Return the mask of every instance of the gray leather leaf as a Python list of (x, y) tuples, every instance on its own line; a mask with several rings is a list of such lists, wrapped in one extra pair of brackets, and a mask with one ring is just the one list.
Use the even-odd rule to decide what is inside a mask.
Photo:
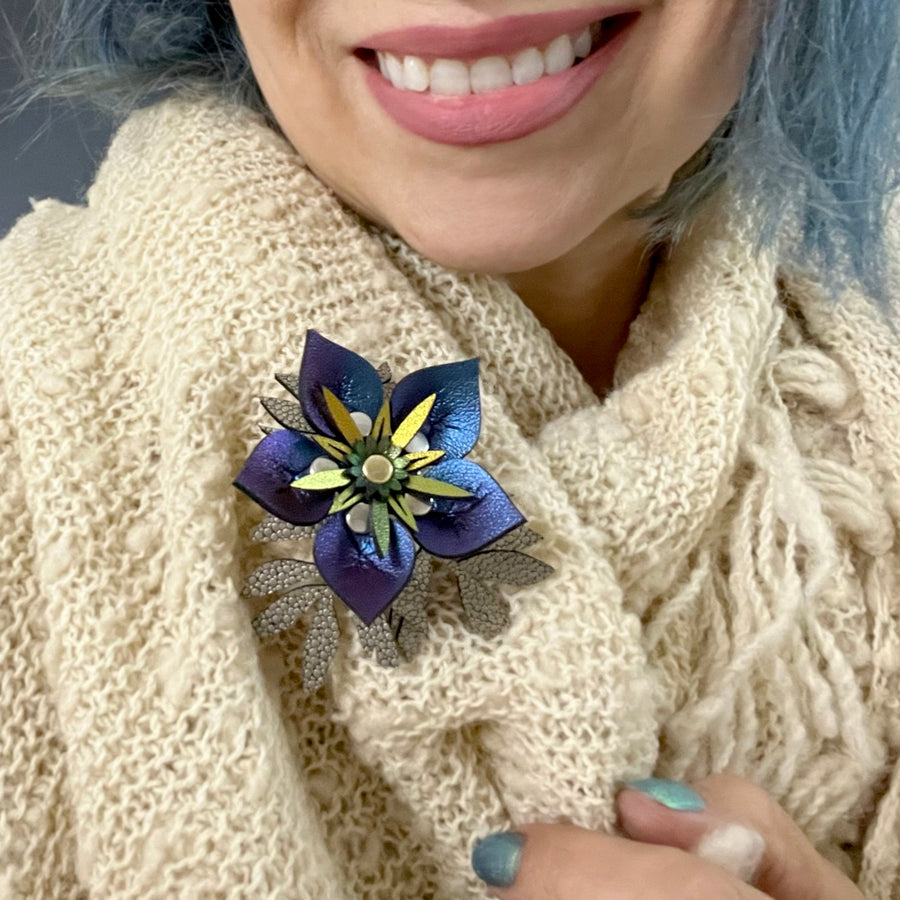
[(525, 525), (522, 525), (508, 533), (489, 545), (487, 551), (504, 550), (522, 551), (542, 540), (542, 536)]
[(430, 558), (424, 553), (419, 553), (411, 576), (405, 588), (393, 603), (387, 614), (397, 643), (406, 659), (411, 661), (418, 652), (427, 633), (427, 615), (425, 607), (432, 569)]
[(332, 595), (329, 589), (323, 585), (306, 585), (283, 595), (274, 601), (252, 621), (253, 628), (259, 637), (267, 637), (284, 631), (292, 627), (304, 613), (317, 603), (325, 601), (330, 603)]
[(529, 555), (515, 551), (502, 550), (484, 552), (457, 562), (456, 568), (461, 578), (463, 574), (485, 581), (518, 586), (532, 585), (544, 580), (553, 572), (553, 568), (545, 563)]
[(284, 373), (280, 373), (275, 375), (276, 380), (289, 392), (298, 399), (300, 395), (299, 378), (299, 374)]
[(260, 402), (269, 414), (285, 428), (307, 432), (312, 430), (309, 424), (303, 416), (297, 401), (280, 398), (262, 397)]
[(317, 690), (323, 685), (338, 643), (339, 628), (330, 593), (328, 599), (318, 602), (311, 627), (305, 640), (303, 652), (303, 681), (305, 690), (311, 693)]
[(261, 522), (251, 533), (251, 539), (255, 542), (265, 542), (287, 540), (302, 540), (312, 538), (317, 531), (318, 525), (294, 525), (282, 520), (271, 514), (267, 513)]
[(248, 579), (243, 589), (244, 596), (253, 597), (260, 597), (287, 591), (304, 584), (314, 581), (321, 583), (321, 578), (314, 563), (291, 559), (278, 559), (264, 564), (257, 568)]
[(509, 627), (510, 617), (509, 606), (506, 600), (501, 597), (495, 585), (487, 583), (460, 570), (458, 574), (459, 589), (469, 629), (482, 637), (490, 639), (502, 633)]
[(358, 631), (363, 648), (376, 659), (379, 664), (385, 667), (396, 667), (401, 662), (399, 651), (394, 639), (393, 632), (385, 614), (381, 614), (372, 624), (367, 626), (360, 621)]

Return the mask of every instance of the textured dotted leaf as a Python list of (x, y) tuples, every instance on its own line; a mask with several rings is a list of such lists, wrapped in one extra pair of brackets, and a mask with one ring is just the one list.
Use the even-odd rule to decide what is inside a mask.
[(253, 620), (253, 627), (258, 637), (265, 637), (285, 631), (292, 627), (305, 612), (318, 602), (326, 601), (330, 602), (331, 592), (325, 585), (307, 585), (282, 595)]
[(482, 581), (458, 569), (458, 579), (460, 596), (464, 609), (469, 630), (487, 639), (494, 638), (508, 629), (510, 620), (508, 603), (499, 593), (496, 586)]
[(244, 586), (243, 595), (251, 597), (261, 597), (287, 591), (311, 581), (322, 582), (314, 563), (291, 559), (279, 559), (262, 564), (252, 573)]
[(303, 651), (303, 681), (305, 690), (311, 693), (317, 691), (324, 683), (338, 643), (339, 628), (329, 592), (329, 598), (318, 603), (312, 624), (305, 641)]
[(427, 633), (427, 616), (425, 605), (431, 578), (431, 563), (429, 555), (419, 552), (411, 577), (406, 586), (386, 614), (390, 622), (397, 643), (406, 659), (411, 660), (416, 656)]
[(505, 550), (522, 551), (532, 546), (542, 540), (542, 536), (523, 524), (504, 535), (488, 546), (487, 550)]
[(304, 540), (313, 538), (319, 525), (294, 525), (276, 517), (272, 513), (267, 513), (259, 524), (251, 533), (251, 539), (255, 542), (266, 542), (286, 540)]
[(543, 581), (555, 571), (551, 566), (529, 555), (515, 551), (499, 550), (483, 552), (457, 562), (457, 568), (460, 573), (485, 581), (518, 586), (532, 585)]
[(375, 658), (380, 665), (386, 667), (396, 667), (401, 662), (399, 652), (391, 626), (384, 613), (373, 621), (371, 625), (367, 626), (360, 622), (358, 628), (360, 640), (365, 651)]
[(299, 379), (299, 374), (278, 373), (275, 377), (279, 384), (280, 384), (295, 397), (299, 399), (300, 394)]
[(311, 431), (310, 426), (303, 416), (297, 401), (282, 398), (262, 397), (260, 402), (269, 414), (285, 428), (300, 431)]

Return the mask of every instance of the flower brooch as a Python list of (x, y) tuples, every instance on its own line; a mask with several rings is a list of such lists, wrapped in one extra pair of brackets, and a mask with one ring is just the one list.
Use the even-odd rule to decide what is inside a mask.
[(456, 577), (468, 629), (492, 638), (509, 626), (509, 607), (496, 586), (536, 584), (553, 572), (550, 566), (523, 552), (539, 539), (495, 480), (480, 465), (465, 459), (479, 438), (481, 418), (477, 359), (435, 366), (412, 373), (394, 385), (387, 365), (377, 370), (360, 356), (309, 330), (298, 376), (275, 376), (295, 399), (262, 398), (263, 407), (284, 429), (270, 430), (251, 454), (234, 483), (269, 513), (252, 535), (258, 541), (313, 539), (313, 559), (279, 559), (261, 565), (244, 586), (248, 597), (277, 597), (252, 623), (260, 638), (289, 629), (306, 613), (315, 610), (304, 648), (304, 685), (311, 691), (322, 685), (337, 644), (339, 629), (333, 605), (336, 596), (358, 617), (361, 643), (383, 665), (392, 666), (415, 655), (426, 633), (426, 603), (433, 558), (443, 559)]

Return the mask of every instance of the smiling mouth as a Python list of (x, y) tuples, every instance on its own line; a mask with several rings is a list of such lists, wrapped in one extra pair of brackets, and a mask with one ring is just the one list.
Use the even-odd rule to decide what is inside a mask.
[(428, 93), (439, 96), (454, 96), (488, 93), (518, 85), (525, 85), (579, 66), (612, 41), (639, 17), (641, 13), (632, 11), (608, 16), (576, 30), (562, 33), (547, 42), (530, 46), (526, 45), (512, 54), (457, 58), (442, 56), (405, 53), (395, 46), (379, 49), (360, 47), (353, 52), (363, 63), (377, 71), (398, 90)]

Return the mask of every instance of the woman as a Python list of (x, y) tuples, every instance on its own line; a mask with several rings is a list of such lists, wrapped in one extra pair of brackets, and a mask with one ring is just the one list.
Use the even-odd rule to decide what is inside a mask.
[[(885, 223), (896, 174), (898, 8), (889, 0), (639, 0), (614, 7), (290, 0), (143, 2), (46, 3), (50, 88), (132, 106), (162, 90), (175, 95), (135, 113), (120, 131), (82, 209), (44, 201), (10, 233), (0, 252), (3, 379), (3, 820), (0, 868), (7, 897), (466, 897), (553, 898), (661, 897), (900, 898), (900, 639), (897, 550), (900, 354), (888, 305), (896, 300), (898, 245)], [(458, 510), (505, 510), (502, 524), (478, 521), (481, 543), (429, 563), (429, 528), (467, 534)], [(284, 569), (319, 574), (311, 615), (286, 605)], [(277, 371), (291, 393), (265, 402), (284, 427), (259, 440), (257, 402)], [(390, 592), (378, 593), (397, 552), (409, 564)], [(499, 588), (475, 575), (501, 558), (510, 561)], [(333, 501), (353, 467), (363, 495)], [(396, 386), (380, 420), (381, 379)], [(471, 414), (460, 426), (450, 395)], [(472, 378), (480, 359), (480, 413)]]

